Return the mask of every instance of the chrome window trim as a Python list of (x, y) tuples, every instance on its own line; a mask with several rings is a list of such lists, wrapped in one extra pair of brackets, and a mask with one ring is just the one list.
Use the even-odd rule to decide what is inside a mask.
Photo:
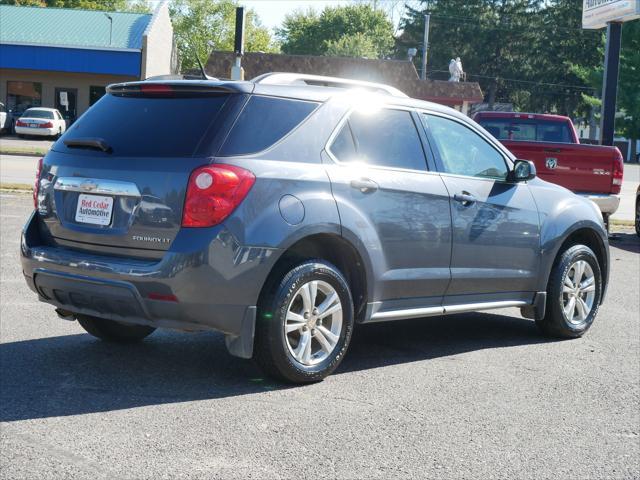
[(120, 181), (99, 179), (80, 177), (59, 177), (54, 184), (54, 189), (60, 191), (68, 191), (92, 194), (97, 194), (121, 196), (142, 197), (138, 188), (134, 183)]

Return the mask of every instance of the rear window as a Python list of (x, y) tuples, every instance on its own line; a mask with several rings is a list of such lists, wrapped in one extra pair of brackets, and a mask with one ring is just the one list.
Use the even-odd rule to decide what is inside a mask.
[(281, 139), (307, 118), (319, 104), (314, 102), (263, 96), (252, 96), (243, 110), (220, 151), (220, 155), (224, 156), (243, 155), (255, 153), (265, 150)]
[(24, 117), (33, 118), (50, 119), (54, 119), (54, 116), (52, 111), (43, 110), (35, 109), (29, 109), (24, 112), (22, 116)]
[(114, 155), (123, 156), (176, 157), (193, 155), (231, 95), (201, 95), (190, 97), (155, 97), (121, 96), (106, 94), (75, 122), (65, 135), (65, 140), (89, 137), (103, 138), (112, 149)]
[(572, 143), (572, 137), (567, 124), (563, 122), (559, 122), (540, 120), (530, 120), (501, 118), (495, 119), (480, 119), (479, 122), (484, 128), (496, 138), (502, 140), (531, 141)]

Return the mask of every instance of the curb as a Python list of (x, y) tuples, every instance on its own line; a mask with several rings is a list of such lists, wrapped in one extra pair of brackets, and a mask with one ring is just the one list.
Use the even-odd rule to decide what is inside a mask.
[(9, 151), (4, 151), (0, 149), (0, 155), (14, 156), (31, 157), (44, 156), (49, 152), (47, 151), (29, 151), (25, 152)]
[(9, 192), (14, 193), (26, 193), (31, 194), (33, 191), (33, 186), (28, 184), (6, 184), (0, 183), (0, 191), (5, 193)]

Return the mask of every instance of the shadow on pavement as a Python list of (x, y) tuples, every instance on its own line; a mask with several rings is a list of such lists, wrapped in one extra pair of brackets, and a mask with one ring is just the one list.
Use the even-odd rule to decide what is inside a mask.
[(640, 237), (635, 233), (616, 233), (610, 237), (609, 242), (611, 246), (627, 251), (634, 253), (640, 253)]
[[(253, 362), (234, 358), (227, 354), (222, 335), (211, 333), (185, 334), (157, 331), (146, 341), (137, 345), (117, 345), (101, 342), (86, 334), (60, 336), (0, 344), (0, 422), (101, 412), (142, 406), (236, 396), (290, 387), (267, 380)], [(478, 350), (541, 343), (546, 341), (539, 335), (533, 322), (503, 315), (477, 313), (361, 326), (356, 328), (350, 350), (339, 370), (334, 375), (350, 372), (453, 355)]]

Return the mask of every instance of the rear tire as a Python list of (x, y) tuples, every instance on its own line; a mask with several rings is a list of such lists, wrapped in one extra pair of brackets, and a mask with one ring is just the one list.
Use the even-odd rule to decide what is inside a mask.
[(592, 250), (584, 245), (575, 245), (562, 252), (557, 258), (551, 273), (547, 289), (547, 302), (544, 318), (535, 322), (545, 336), (559, 338), (576, 338), (581, 336), (590, 328), (598, 313), (602, 292), (602, 277), (598, 261)]
[(352, 334), (354, 322), (353, 303), (349, 285), (340, 271), (333, 265), (322, 260), (309, 260), (295, 267), (280, 279), (276, 279), (260, 301), (256, 325), (255, 360), (267, 374), (285, 382), (302, 384), (320, 381), (336, 369), (346, 354)]
[(102, 340), (117, 343), (136, 343), (153, 333), (156, 329), (152, 327), (141, 325), (131, 325), (91, 316), (82, 315), (78, 315), (77, 318), (79, 324), (91, 335)]
[(636, 233), (640, 238), (640, 200), (639, 198), (636, 202), (635, 219), (635, 227)]

